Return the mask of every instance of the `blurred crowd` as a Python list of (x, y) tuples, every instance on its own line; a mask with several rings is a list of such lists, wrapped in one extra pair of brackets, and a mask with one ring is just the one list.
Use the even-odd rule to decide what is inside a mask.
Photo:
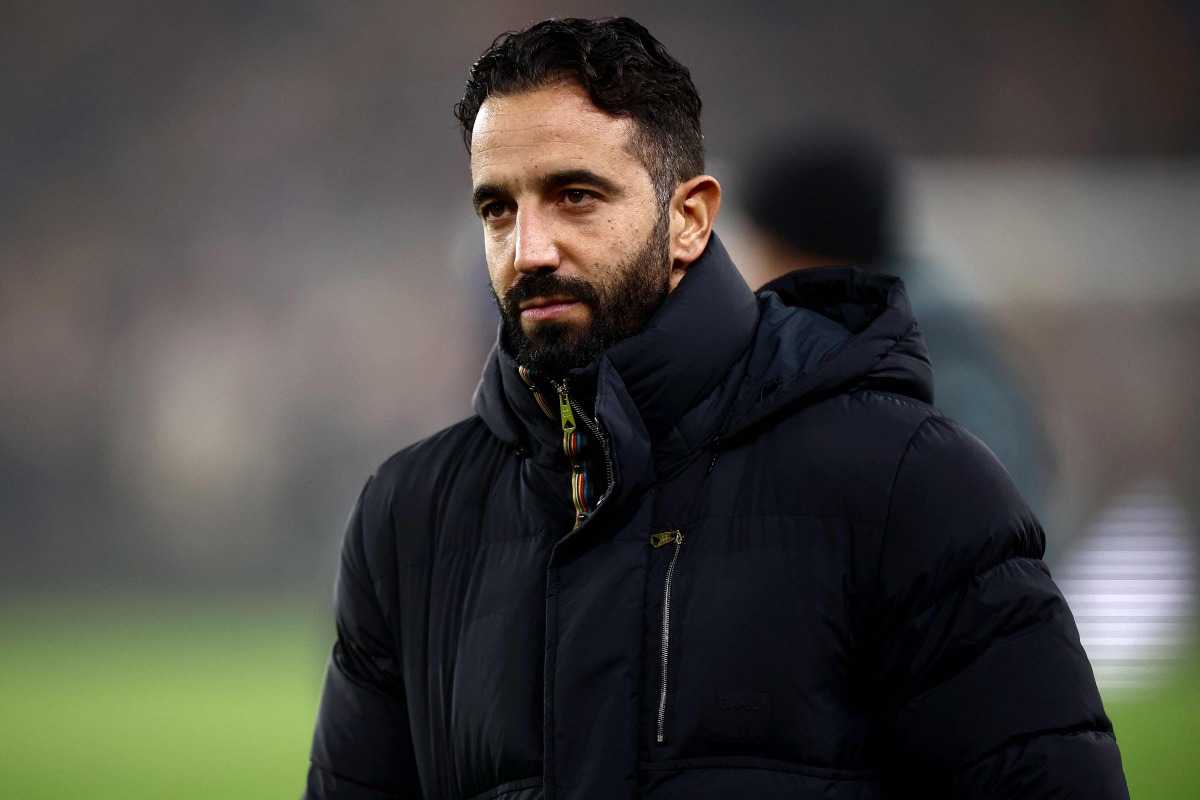
[[(1195, 355), (1200, 345), (1200, 6), (1179, 0), (970, 4), (763, 3), (746, 12), (715, 2), (616, 3), (599, 11), (583, 3), (204, 3), (151, 4), (120, 0), (91, 8), (65, 3), (5, 3), (0, 17), (0, 465), (0, 592), (109, 586), (326, 589), (341, 525), (361, 483), (388, 453), (467, 414), (484, 343), (493, 335), (479, 233), (472, 224), (466, 157), (451, 114), (470, 64), (497, 33), (551, 14), (625, 13), (647, 24), (693, 72), (701, 95), (712, 171), (726, 184), (727, 207), (717, 227), (755, 286), (791, 259), (793, 222), (831, 208), (851, 177), (822, 183), (792, 158), (802, 145), (828, 156), (804, 136), (832, 122), (842, 144), (865, 141), (858, 164), (880, 180), (879, 246), (862, 250), (822, 241), (809, 252), (904, 275), (927, 333), (944, 404), (995, 449), (1051, 525), (1051, 556), (1117, 493), (1154, 479), (1198, 519), (1200, 413)], [(867, 208), (868, 182), (848, 208)]]

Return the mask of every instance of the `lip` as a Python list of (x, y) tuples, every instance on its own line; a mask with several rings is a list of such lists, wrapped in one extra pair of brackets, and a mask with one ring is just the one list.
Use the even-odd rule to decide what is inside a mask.
[(576, 302), (575, 298), (564, 295), (555, 295), (551, 296), (539, 296), (522, 302), (518, 305), (521, 311), (533, 308), (544, 307), (554, 305), (567, 304)]
[(537, 320), (552, 319), (566, 314), (580, 302), (575, 298), (561, 296), (554, 296), (550, 297), (537, 297), (525, 302), (520, 305), (521, 315), (524, 319)]

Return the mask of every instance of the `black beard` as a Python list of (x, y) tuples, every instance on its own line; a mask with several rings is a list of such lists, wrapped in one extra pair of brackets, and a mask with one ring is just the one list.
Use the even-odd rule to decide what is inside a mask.
[[(516, 281), (502, 299), (496, 295), (502, 322), (501, 343), (518, 363), (555, 377), (562, 377), (571, 369), (584, 366), (612, 345), (641, 331), (669, 292), (670, 269), (668, 216), (664, 210), (660, 214), (646, 242), (630, 261), (605, 273), (615, 276), (612, 283), (594, 285), (578, 277), (563, 277), (550, 270), (526, 275)], [(581, 331), (562, 323), (540, 322), (531, 333), (526, 333), (520, 322), (520, 304), (537, 296), (567, 295), (586, 305), (591, 312), (589, 324)]]

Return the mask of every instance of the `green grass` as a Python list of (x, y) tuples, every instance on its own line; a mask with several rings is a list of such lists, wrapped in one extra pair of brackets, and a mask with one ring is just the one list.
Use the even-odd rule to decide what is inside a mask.
[[(302, 790), (312, 726), (329, 640), (324, 628), (330, 611), (309, 604), (227, 599), (198, 601), (150, 599), (78, 603), (23, 602), (0, 606), (0, 798), (18, 800), (60, 800), (79, 796), (99, 800), (160, 800), (297, 798)], [(1150, 692), (1111, 694), (1105, 701), (1117, 731), (1133, 799), (1200, 797), (1200, 657), (1182, 665), (1167, 685)]]
[(321, 610), (260, 602), (202, 602), (186, 605), (181, 601), (107, 602), (82, 608), (21, 604), (0, 611), (0, 797), (28, 800), (86, 797), (95, 799), (296, 798), (301, 794), (326, 644), (321, 641)]
[(1179, 666), (1162, 688), (1137, 692), (1110, 693), (1105, 702), (1107, 712), (1112, 720), (1121, 751), (1132, 800), (1156, 800), (1160, 798), (1200, 798), (1200, 658), (1194, 658)]

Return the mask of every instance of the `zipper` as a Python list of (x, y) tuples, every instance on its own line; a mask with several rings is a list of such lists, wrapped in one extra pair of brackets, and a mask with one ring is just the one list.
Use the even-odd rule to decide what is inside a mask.
[[(571, 437), (580, 421), (598, 442), (604, 458), (607, 482), (605, 486), (605, 492), (610, 491), (613, 485), (613, 467), (607, 442), (599, 426), (598, 422), (585, 413), (580, 405), (569, 395), (567, 383), (565, 379), (561, 384), (551, 379), (551, 383), (558, 392), (560, 421), (563, 433), (563, 448), (572, 466), (573, 474), (582, 468), (572, 455)], [(580, 527), (587, 518), (577, 496), (578, 490), (573, 488), (572, 493), (576, 508), (577, 518), (575, 528)]]
[(665, 727), (669, 681), (668, 675), (670, 642), (669, 638), (672, 583), (675, 569), (681, 550), (684, 534), (679, 530), (653, 534), (650, 543), (655, 549), (674, 543), (674, 550), (665, 576), (661, 636), (661, 678), (659, 702), (657, 716), (657, 743), (661, 744), (665, 742)]
[(555, 416), (551, 410), (538, 386), (531, 370), (527, 366), (521, 365), (518, 368), (518, 374), (526, 384), (530, 390), (537, 404), (549, 419), (553, 420)]
[(574, 399), (569, 396), (566, 382), (560, 385), (552, 381), (560, 395), (560, 415), (563, 407), (562, 399), (566, 399), (566, 405), (583, 423), (600, 444), (605, 461), (607, 485), (611, 489), (613, 481), (613, 467), (608, 448), (607, 442), (599, 426), (598, 421), (588, 416)]

